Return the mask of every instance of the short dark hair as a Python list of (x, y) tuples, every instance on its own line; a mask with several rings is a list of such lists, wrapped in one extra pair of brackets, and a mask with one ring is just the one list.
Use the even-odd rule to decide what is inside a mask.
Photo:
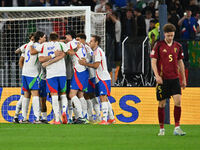
[(33, 37), (35, 36), (35, 32), (32, 32), (29, 36), (29, 40)]
[(176, 31), (176, 27), (172, 24), (170, 23), (168, 23), (164, 25), (163, 29), (164, 33), (173, 32), (174, 32)]
[(78, 37), (81, 39), (87, 40), (86, 39), (86, 35), (83, 33), (79, 33), (75, 36)]
[(111, 10), (112, 8), (113, 10), (113, 5), (111, 3), (107, 2), (105, 5), (109, 6)]
[(143, 11), (139, 8), (135, 8), (134, 11), (141, 13)]
[(38, 42), (40, 38), (42, 38), (45, 34), (43, 32), (39, 31), (38, 30), (35, 34), (34, 38), (35, 42)]
[(54, 41), (58, 40), (58, 34), (55, 32), (51, 32), (50, 35), (49, 39), (51, 40), (49, 41)]
[(76, 33), (72, 30), (69, 31), (65, 34), (67, 35), (71, 35), (71, 36), (73, 40), (76, 36)]
[(96, 35), (92, 35), (92, 36), (95, 40), (95, 43), (97, 40), (98, 44), (99, 45), (101, 41), (101, 37)]

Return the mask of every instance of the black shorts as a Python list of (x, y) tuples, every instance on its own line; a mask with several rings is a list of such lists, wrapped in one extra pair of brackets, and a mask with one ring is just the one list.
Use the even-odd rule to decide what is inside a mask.
[(175, 79), (169, 79), (165, 80), (164, 78), (163, 83), (164, 84), (158, 84), (156, 88), (156, 92), (157, 98), (158, 101), (165, 100), (163, 99), (169, 98), (174, 95), (179, 94), (181, 94), (181, 88), (179, 80), (179, 78)]

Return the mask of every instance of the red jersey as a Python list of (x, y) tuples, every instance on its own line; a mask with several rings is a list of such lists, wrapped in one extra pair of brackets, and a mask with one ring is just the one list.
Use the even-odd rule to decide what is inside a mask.
[(153, 58), (157, 59), (157, 67), (159, 75), (164, 79), (174, 79), (179, 77), (178, 70), (178, 60), (183, 59), (184, 57), (182, 47), (182, 45), (177, 42), (174, 41), (171, 46), (168, 46), (166, 42), (164, 40), (156, 43), (150, 55), (151, 58)]

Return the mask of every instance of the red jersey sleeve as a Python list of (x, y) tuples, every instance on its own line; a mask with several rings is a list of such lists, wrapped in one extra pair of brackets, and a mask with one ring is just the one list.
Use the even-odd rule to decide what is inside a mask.
[(184, 57), (183, 49), (181, 44), (179, 44), (180, 48), (179, 46), (180, 49), (178, 55), (178, 60), (185, 58)]
[(150, 54), (151, 59), (152, 58), (154, 58), (158, 59), (158, 53), (159, 49), (158, 51), (159, 47), (159, 43), (158, 42), (156, 43), (155, 44)]

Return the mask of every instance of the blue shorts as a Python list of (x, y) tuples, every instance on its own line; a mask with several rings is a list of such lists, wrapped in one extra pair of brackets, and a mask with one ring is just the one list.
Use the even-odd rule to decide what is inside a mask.
[(95, 93), (95, 86), (96, 82), (95, 81), (95, 77), (88, 80), (88, 89), (86, 93)]
[(34, 77), (22, 76), (22, 82), (23, 88), (22, 86), (23, 90), (24, 91), (35, 90), (39, 90), (39, 78), (38, 77)]
[(47, 97), (46, 86), (46, 80), (44, 80), (42, 79), (39, 84), (40, 89), (39, 87), (39, 93), (40, 97)]
[(88, 70), (84, 70), (86, 71), (80, 72), (75, 71), (71, 81), (71, 85), (70, 88), (76, 90), (80, 90), (86, 92), (87, 92), (88, 82), (89, 74)]
[(23, 83), (21, 83), (21, 95), (24, 95), (23, 87)]
[(103, 81), (101, 80), (96, 84), (95, 88), (96, 92), (96, 96), (105, 95), (110, 96), (111, 88), (111, 80), (107, 80)]
[(47, 93), (55, 93), (66, 92), (66, 76), (59, 76), (61, 77), (56, 77), (50, 78), (46, 80), (47, 86)]

